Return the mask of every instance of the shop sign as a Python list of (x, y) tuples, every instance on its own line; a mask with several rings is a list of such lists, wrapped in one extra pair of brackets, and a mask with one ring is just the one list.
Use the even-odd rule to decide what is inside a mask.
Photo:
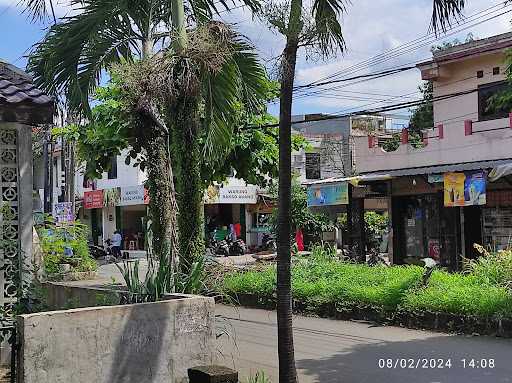
[(104, 199), (103, 190), (97, 190), (93, 191), (90, 191), (84, 192), (84, 209), (92, 209), (101, 208), (105, 205), (103, 205)]
[(121, 194), (121, 189), (118, 187), (114, 188), (106, 189), (103, 190), (103, 205), (106, 207), (112, 207), (119, 206), (120, 202)]
[(330, 185), (315, 185), (309, 186), (307, 191), (308, 197), (307, 201), (308, 207), (315, 206), (345, 205), (348, 204), (348, 183), (344, 182)]
[(443, 183), (444, 181), (444, 175), (442, 174), (429, 174), (428, 177), (428, 182), (431, 183)]
[(219, 193), (219, 203), (224, 204), (257, 204), (257, 191), (255, 186), (246, 186), (244, 187), (228, 187), (220, 188)]
[(214, 185), (210, 185), (205, 192), (204, 201), (205, 204), (257, 204), (257, 190), (255, 186), (226, 187), (219, 187)]
[(448, 207), (461, 206), (484, 205), (486, 204), (486, 173), (482, 171), (473, 171), (475, 172), (453, 173), (444, 173), (444, 206)]
[(66, 223), (73, 222), (74, 220), (74, 216), (73, 207), (71, 202), (63, 202), (61, 203), (55, 203), (54, 206), (53, 215), (57, 223)]
[(147, 204), (149, 203), (149, 199), (147, 190), (145, 189), (143, 185), (136, 185), (138, 186), (122, 187), (120, 189), (120, 197), (119, 201), (118, 206), (123, 206), (138, 205)]

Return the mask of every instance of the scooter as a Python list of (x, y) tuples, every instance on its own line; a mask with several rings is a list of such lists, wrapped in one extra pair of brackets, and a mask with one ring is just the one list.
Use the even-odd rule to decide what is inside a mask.
[(230, 252), (229, 243), (225, 240), (218, 241), (216, 238), (216, 229), (212, 232), (208, 245), (208, 249), (209, 253), (215, 256), (228, 256)]
[(229, 255), (236, 256), (240, 256), (245, 254), (247, 250), (247, 247), (245, 243), (242, 239), (237, 239), (237, 240), (229, 242)]
[(261, 247), (263, 251), (269, 250), (274, 252), (277, 251), (277, 244), (275, 239), (272, 234), (264, 233), (262, 239), (262, 243)]

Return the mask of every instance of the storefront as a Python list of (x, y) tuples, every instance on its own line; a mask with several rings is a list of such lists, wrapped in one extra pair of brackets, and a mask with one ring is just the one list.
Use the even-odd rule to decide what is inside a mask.
[(134, 186), (90, 191), (84, 193), (83, 207), (80, 211), (79, 218), (91, 228), (92, 241), (97, 244), (103, 244), (105, 240), (111, 238), (115, 230), (120, 230), (123, 240), (123, 249), (135, 251), (140, 250), (145, 250), (146, 220), (147, 215), (148, 193), (142, 184)]
[(250, 212), (257, 203), (257, 187), (252, 185), (230, 186), (222, 187), (215, 185), (211, 185), (205, 192), (204, 202), (205, 222), (205, 232), (208, 239), (215, 233), (217, 240), (223, 239), (228, 235), (231, 224), (238, 238), (242, 238), (246, 243), (248, 247), (254, 246), (251, 236), (247, 234), (252, 225), (252, 218)]
[(391, 195), (389, 212), (391, 219), (392, 230), (391, 234), (393, 246), (390, 250), (390, 258), (394, 264), (418, 264), (422, 258), (433, 258), (442, 266), (452, 270), (461, 269), (464, 258), (472, 259), (479, 255), (478, 251), (474, 248), (474, 244), (480, 244), (492, 251), (510, 248), (512, 236), (512, 183), (510, 179), (511, 170), (496, 172), (503, 165), (499, 163), (494, 167), (485, 167), (486, 163), (476, 163), (469, 165), (465, 164), (394, 171), (387, 173), (391, 178), (387, 183)]

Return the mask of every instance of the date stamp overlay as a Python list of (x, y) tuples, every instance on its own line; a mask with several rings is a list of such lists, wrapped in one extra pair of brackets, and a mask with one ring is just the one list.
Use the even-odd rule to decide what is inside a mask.
[(461, 358), (457, 359), (449, 358), (379, 358), (377, 362), (378, 369), (408, 369), (412, 370), (431, 369), (473, 369), (491, 370), (496, 368), (496, 360), (492, 358)]

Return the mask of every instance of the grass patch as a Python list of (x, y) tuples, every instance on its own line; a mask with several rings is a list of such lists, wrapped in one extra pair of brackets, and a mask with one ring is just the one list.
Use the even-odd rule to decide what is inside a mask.
[[(292, 270), (292, 292), (295, 301), (300, 303), (309, 311), (317, 311), (323, 305), (334, 305), (338, 311), (349, 310), (353, 308), (371, 308), (384, 312), (394, 312), (401, 311), (419, 315), (423, 312), (440, 313), (487, 318), (512, 318), (512, 305), (510, 253), (503, 253), (483, 256), (477, 261), (472, 261), (468, 266), (465, 273), (457, 273), (451, 274), (440, 270), (434, 271), (426, 286), (421, 283), (424, 268), (416, 266), (372, 267), (365, 265), (338, 261), (327, 252), (318, 251), (308, 258), (295, 258)], [(264, 298), (275, 297), (276, 275), (276, 265), (249, 271), (236, 271), (226, 274), (221, 281), (220, 289), (226, 295), (251, 294)]]
[(401, 305), (404, 310), (412, 312), (420, 312), (424, 311), (474, 316), (486, 317), (499, 316), (512, 317), (512, 296), (506, 288), (488, 283), (483, 283), (480, 275), (449, 274), (441, 271), (435, 271), (432, 276), (427, 287), (412, 291), (404, 297), (402, 305)]
[[(421, 279), (422, 271), (421, 267), (374, 267), (334, 261), (335, 260), (301, 259), (292, 267), (292, 288), (294, 299), (313, 307), (327, 303), (334, 303), (341, 306), (374, 306), (387, 310), (395, 309), (407, 290), (417, 285)], [(274, 265), (258, 271), (234, 272), (226, 275), (223, 284), (223, 292), (230, 295), (237, 294), (253, 294), (265, 297), (270, 297), (275, 293), (276, 279), (276, 269)]]

